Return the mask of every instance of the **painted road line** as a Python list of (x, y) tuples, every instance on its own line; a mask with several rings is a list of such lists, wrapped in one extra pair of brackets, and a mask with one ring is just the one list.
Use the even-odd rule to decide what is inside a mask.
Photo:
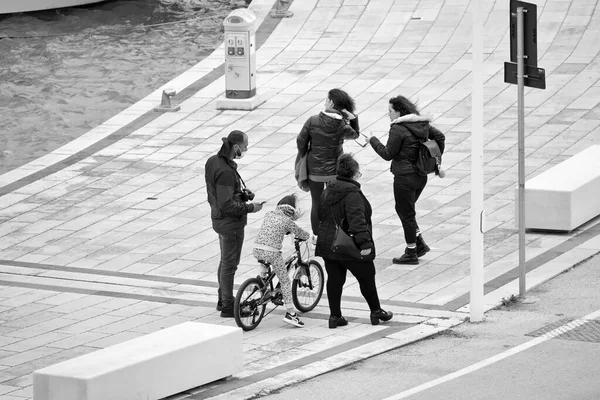
[(430, 381), (410, 389), (384, 399), (382, 400), (396, 400), (403, 399), (463, 376), (495, 363), (533, 347), (576, 328), (590, 321), (600, 317), (600, 309), (589, 314), (582, 318), (573, 321), (559, 327), (541, 336), (524, 343), (504, 352), (491, 357), (455, 372)]

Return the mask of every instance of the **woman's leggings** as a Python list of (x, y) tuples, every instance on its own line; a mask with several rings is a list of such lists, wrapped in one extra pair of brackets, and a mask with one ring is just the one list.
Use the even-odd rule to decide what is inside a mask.
[(281, 289), (285, 305), (289, 309), (293, 309), (293, 305), (290, 279), (284, 264), (281, 252), (274, 252), (262, 249), (258, 249), (254, 248), (252, 253), (257, 260), (262, 260), (270, 263), (276, 274), (281, 285)]
[(341, 261), (324, 258), (325, 266), (328, 276), (326, 287), (327, 287), (327, 294), (331, 316), (342, 317), (341, 308), (341, 302), (343, 287), (346, 281), (346, 277), (348, 269), (354, 275), (358, 282), (361, 293), (366, 301), (371, 311), (378, 311), (380, 308), (380, 302), (376, 286), (375, 279), (376, 270), (373, 261), (347, 260)]
[(325, 187), (325, 182), (316, 182), (309, 179), (308, 182), (312, 202), (310, 220), (311, 218), (311, 225), (312, 231), (314, 235), (318, 235), (320, 222), (318, 212), (319, 212), (320, 200), (321, 195)]

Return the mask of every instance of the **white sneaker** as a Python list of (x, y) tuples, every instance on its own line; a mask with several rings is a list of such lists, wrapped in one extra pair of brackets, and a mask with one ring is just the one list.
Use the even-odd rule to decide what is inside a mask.
[(284, 315), (283, 321), (289, 324), (293, 325), (297, 327), (304, 327), (304, 324), (300, 319), (297, 313), (294, 313), (293, 315), (288, 312), (286, 312), (285, 317)]

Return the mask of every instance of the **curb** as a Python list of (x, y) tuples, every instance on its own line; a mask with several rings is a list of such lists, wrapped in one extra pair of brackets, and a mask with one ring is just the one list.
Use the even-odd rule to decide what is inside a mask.
[[(219, 395), (205, 398), (217, 400), (242, 400), (259, 398), (288, 386), (299, 383), (318, 376), (347, 366), (374, 356), (400, 348), (420, 341), (463, 323), (467, 317), (462, 319), (456, 318), (441, 319), (433, 318), (408, 329), (395, 333), (372, 342), (304, 366)], [(196, 398), (192, 396), (190, 400)]]

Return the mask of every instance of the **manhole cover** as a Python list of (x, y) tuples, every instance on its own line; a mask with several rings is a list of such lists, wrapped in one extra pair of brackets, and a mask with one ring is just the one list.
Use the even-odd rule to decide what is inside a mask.
[(558, 328), (563, 327), (553, 334), (553, 339), (572, 340), (590, 342), (600, 343), (600, 320), (583, 320), (563, 319), (527, 334), (529, 336), (538, 337), (553, 331)]

